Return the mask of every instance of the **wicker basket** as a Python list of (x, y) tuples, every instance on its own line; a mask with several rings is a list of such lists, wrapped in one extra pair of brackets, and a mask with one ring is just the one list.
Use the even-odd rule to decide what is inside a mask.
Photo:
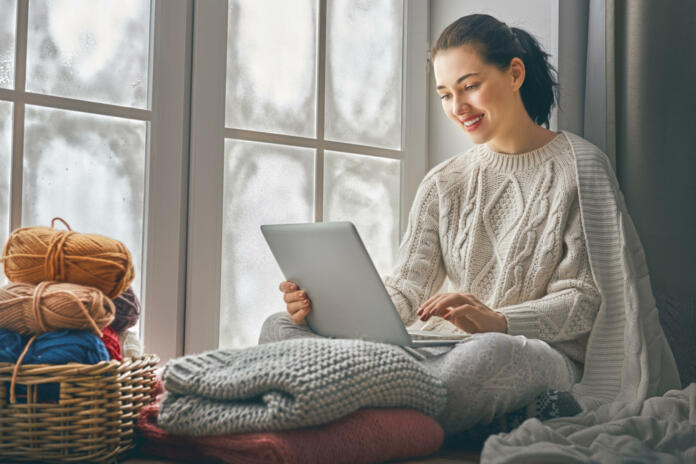
[[(11, 404), (9, 391), (14, 365), (10, 363), (0, 363), (0, 456), (1, 460), (19, 461), (68, 463), (83, 462), (98, 463), (115, 462), (118, 456), (135, 447), (134, 434), (135, 422), (141, 408), (153, 401), (155, 381), (155, 369), (159, 359), (153, 354), (137, 358), (127, 358), (122, 361), (105, 361), (92, 365), (71, 363), (63, 365), (21, 365), (15, 386), (26, 385), (26, 402)], [(51, 402), (39, 402), (40, 388), (46, 389), (50, 383), (59, 384), (59, 398)]]

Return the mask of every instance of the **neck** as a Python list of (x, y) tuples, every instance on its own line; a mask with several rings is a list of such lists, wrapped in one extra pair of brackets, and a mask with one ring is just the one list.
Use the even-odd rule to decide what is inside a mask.
[(541, 147), (551, 141), (558, 133), (551, 131), (536, 124), (523, 109), (524, 115), (520, 118), (516, 118), (515, 122), (500, 135), (493, 138), (487, 144), (488, 148), (493, 151), (506, 154), (516, 154), (529, 152)]

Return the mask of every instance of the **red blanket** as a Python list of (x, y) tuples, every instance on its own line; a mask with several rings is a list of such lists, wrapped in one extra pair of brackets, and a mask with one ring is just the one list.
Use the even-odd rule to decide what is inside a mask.
[(137, 427), (143, 439), (140, 454), (199, 463), (270, 464), (276, 463), (293, 464), (320, 464), (329, 463), (364, 464), (424, 456), (435, 452), (443, 443), (443, 431), (439, 424), (431, 418), (417, 411), (408, 409), (362, 409), (327, 425), (279, 432), (253, 433), (198, 437), (171, 435), (156, 426), (159, 405), (152, 405), (143, 409), (138, 418)]

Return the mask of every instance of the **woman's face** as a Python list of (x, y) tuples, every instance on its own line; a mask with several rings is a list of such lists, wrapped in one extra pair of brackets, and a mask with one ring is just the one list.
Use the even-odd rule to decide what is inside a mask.
[(522, 79), (518, 79), (519, 75), (519, 59), (514, 59), (508, 70), (502, 71), (495, 66), (484, 62), (474, 47), (468, 45), (437, 52), (434, 61), (434, 71), (437, 91), (440, 97), (445, 114), (464, 130), (473, 142), (477, 144), (487, 143), (509, 132), (517, 118), (513, 110), (516, 97), (520, 98), (516, 92), (519, 88), (523, 79), (524, 69), (522, 64)]

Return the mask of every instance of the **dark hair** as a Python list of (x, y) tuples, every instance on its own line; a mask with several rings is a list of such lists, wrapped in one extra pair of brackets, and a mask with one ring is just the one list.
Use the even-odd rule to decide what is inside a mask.
[(527, 32), (518, 28), (510, 28), (504, 23), (489, 15), (481, 14), (472, 14), (458, 19), (444, 29), (430, 51), (431, 62), (438, 52), (470, 44), (479, 52), (485, 62), (496, 66), (502, 70), (508, 69), (511, 60), (517, 56), (523, 61), (526, 71), (525, 79), (520, 89), (520, 93), (525, 109), (533, 121), (548, 128), (551, 109), (558, 98), (558, 84), (555, 77), (557, 74), (555, 68), (548, 62), (550, 55), (543, 51), (537, 40)]

